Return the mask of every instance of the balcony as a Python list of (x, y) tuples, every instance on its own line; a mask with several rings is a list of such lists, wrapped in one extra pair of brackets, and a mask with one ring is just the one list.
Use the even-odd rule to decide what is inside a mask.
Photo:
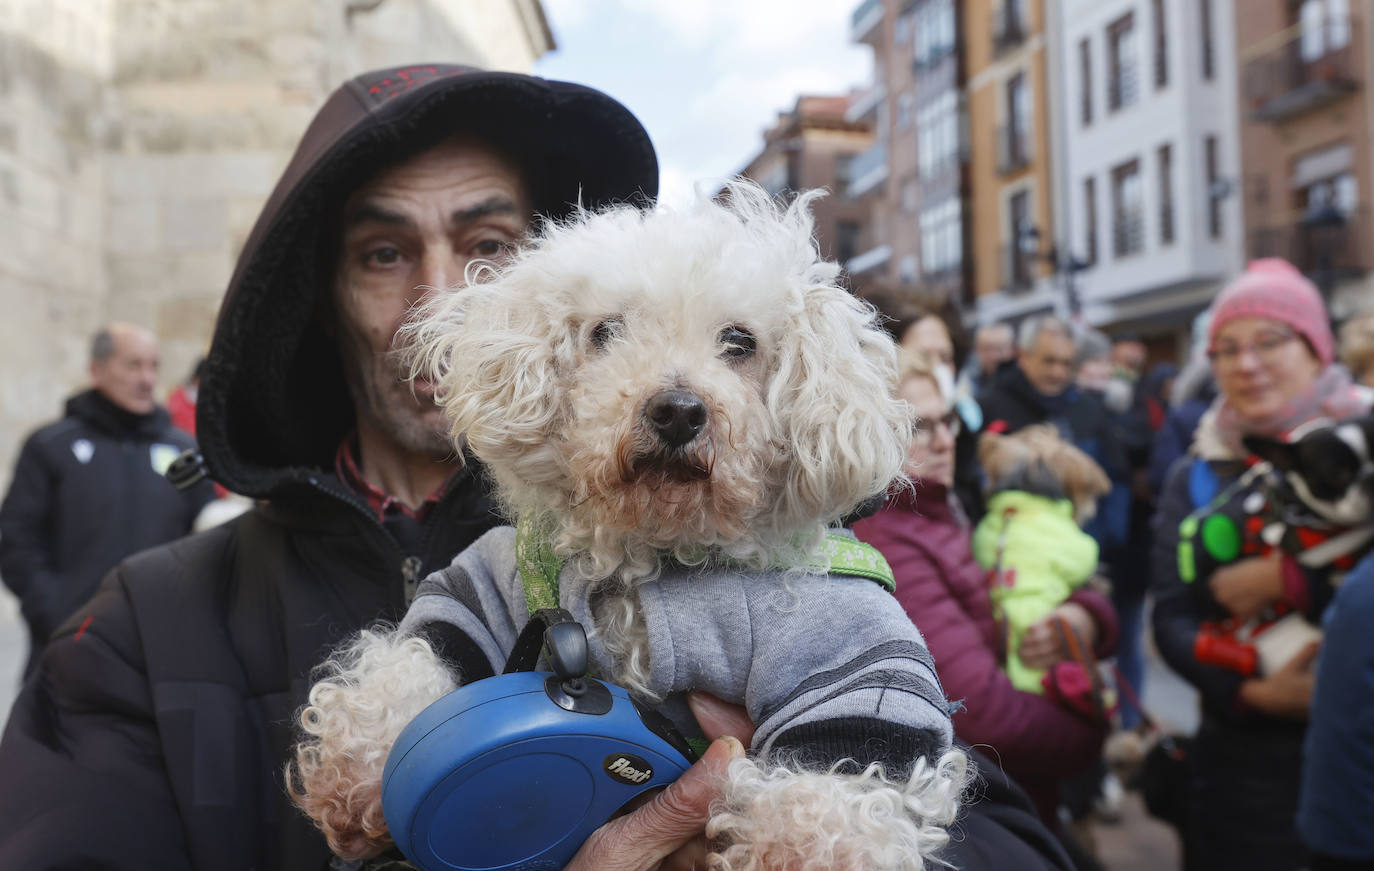
[[(1322, 286), (1337, 279), (1356, 276), (1369, 271), (1374, 264), (1369, 243), (1370, 228), (1368, 207), (1363, 205), (1349, 212), (1339, 214), (1333, 210), (1289, 223), (1254, 229), (1249, 233), (1248, 252), (1251, 259), (1276, 256), (1285, 258)], [(1330, 220), (1333, 215), (1341, 215), (1339, 220)]]
[(1323, 107), (1359, 89), (1362, 77), (1354, 50), (1362, 34), (1358, 20), (1326, 21), (1322, 26), (1306, 28), (1283, 44), (1246, 64), (1244, 71), (1243, 92), (1253, 120), (1277, 122)]
[(1035, 262), (1034, 255), (1026, 251), (1022, 245), (1010, 243), (1002, 246), (999, 259), (1001, 268), (1001, 288), (1010, 293), (1027, 292), (1033, 287), (1035, 274)]
[(850, 42), (864, 43), (880, 34), (880, 26), (884, 18), (883, 0), (863, 0), (854, 10), (851, 16), (851, 25)]
[(882, 184), (888, 176), (887, 147), (880, 143), (855, 156), (849, 167), (849, 184), (846, 192), (849, 197), (854, 198), (860, 197)]
[(886, 83), (877, 79), (867, 90), (855, 96), (846, 109), (845, 118), (847, 122), (854, 123), (862, 120), (874, 114), (883, 103), (887, 95)]
[(1030, 166), (1033, 155), (1029, 131), (1010, 125), (1001, 125), (996, 132), (997, 158), (997, 172), (1001, 175), (1007, 175)]
[(1027, 23), (1019, 11), (1020, 4), (1011, 0), (1005, 0), (1000, 9), (994, 9), (991, 17), (992, 29), (991, 40), (993, 57), (1000, 56), (1014, 49), (1025, 41), (1028, 36)]

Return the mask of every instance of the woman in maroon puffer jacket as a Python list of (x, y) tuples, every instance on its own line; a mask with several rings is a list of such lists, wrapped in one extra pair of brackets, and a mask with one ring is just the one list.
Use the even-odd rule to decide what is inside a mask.
[[(924, 634), (948, 698), (962, 701), (964, 708), (953, 716), (957, 739), (983, 747), (1029, 793), (1045, 823), (1057, 831), (1058, 781), (1089, 769), (1099, 757), (1106, 730), (1045, 696), (1016, 690), (1000, 668), (1005, 658), (1005, 635), (995, 620), (985, 576), (970, 551), (971, 529), (950, 498), (957, 417), (949, 409), (924, 358), (903, 352), (901, 392), (923, 423), (912, 446), (906, 469), (916, 489), (896, 495), (876, 514), (853, 525), (856, 536), (880, 549), (896, 574), (898, 598)], [(1108, 598), (1089, 590), (1078, 590), (1050, 616), (1064, 616), (1083, 639), (1090, 640), (1100, 657), (1110, 652), (1116, 642), (1116, 617)], [(1068, 656), (1046, 620), (1028, 631), (1019, 651), (1023, 660), (1043, 669)]]

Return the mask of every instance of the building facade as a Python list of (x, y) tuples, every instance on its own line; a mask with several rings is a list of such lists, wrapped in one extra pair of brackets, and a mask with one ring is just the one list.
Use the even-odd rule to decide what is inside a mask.
[(882, 305), (898, 309), (917, 302), (962, 301), (970, 294), (973, 259), (967, 256), (969, 232), (966, 117), (963, 93), (964, 68), (960, 40), (962, 5), (954, 0), (864, 0), (852, 13), (851, 39), (874, 48), (873, 80), (852, 100), (849, 119), (873, 124), (874, 145), (854, 160), (847, 195), (865, 204), (869, 217), (860, 238), (859, 253), (847, 263), (857, 292), (882, 296)]
[(1053, 243), (1054, 308), (1096, 327), (1170, 341), (1242, 266), (1238, 133), (1232, 3), (1215, 0), (1062, 0), (1051, 5), (1049, 25), (1058, 104), (1055, 108), (1057, 138), (1055, 175), (1059, 220)]
[(780, 113), (775, 125), (764, 133), (764, 147), (739, 174), (757, 181), (775, 197), (785, 197), (800, 191), (818, 188), (826, 189), (829, 194), (812, 205), (818, 243), (823, 257), (845, 264), (858, 253), (859, 238), (868, 213), (866, 205), (847, 196), (845, 192), (854, 160), (873, 144), (873, 135), (866, 123), (846, 120), (850, 99), (846, 96), (801, 96), (790, 111)]
[(312, 113), (341, 81), (366, 69), (424, 59), (527, 71), (554, 43), (539, 0), (468, 0), (441, 4), (419, 0), (307, 0), (285, 4), (271, 0), (11, 0), (0, 4), (0, 227), (0, 359), (0, 485), (7, 481), (21, 437), (36, 424), (59, 414), (64, 397), (86, 381), (88, 336), (103, 322), (128, 319), (152, 328), (163, 339), (164, 388), (181, 379), (209, 342), (218, 303), (252, 223)]
[(1235, 0), (1241, 121), (1245, 246), (1248, 257), (1281, 256), (1291, 260), (1321, 287), (1337, 320), (1370, 306), (1374, 247), (1368, 199), (1374, 180), (1371, 176), (1371, 57), (1370, 19), (1374, 4), (1365, 0)]
[(1017, 317), (1045, 307), (1053, 288), (1046, 258), (1052, 243), (1055, 214), (1051, 151), (1050, 94), (1047, 66), (1046, 12), (1044, 0), (970, 0), (964, 3), (963, 37), (967, 80), (966, 92), (969, 132), (969, 182), (971, 197), (971, 255), (979, 267), (973, 276), (975, 319), (981, 323)]

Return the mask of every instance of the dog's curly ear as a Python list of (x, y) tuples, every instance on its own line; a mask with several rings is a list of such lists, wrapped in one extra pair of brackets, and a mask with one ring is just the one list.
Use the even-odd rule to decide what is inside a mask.
[(444, 408), (455, 444), (464, 443), (481, 461), (494, 466), (543, 443), (560, 404), (555, 401), (556, 368), (555, 355), (559, 335), (536, 295), (522, 292), (519, 274), (506, 274), (446, 295), (427, 304), (416, 320), (405, 328), (412, 375), (428, 378), (435, 384), (435, 401)]
[(772, 518), (779, 529), (799, 529), (840, 518), (865, 500), (883, 493), (901, 473), (912, 434), (910, 407), (896, 396), (897, 366), (895, 345), (878, 323), (876, 310), (834, 285), (812, 286), (803, 293), (780, 350), (779, 368), (767, 392), (768, 409), (790, 452), (789, 469)]

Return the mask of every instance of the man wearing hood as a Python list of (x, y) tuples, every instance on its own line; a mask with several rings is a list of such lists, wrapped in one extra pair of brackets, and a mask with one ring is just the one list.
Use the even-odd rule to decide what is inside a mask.
[(173, 426), (168, 413), (155, 402), (159, 362), (158, 341), (150, 331), (130, 323), (113, 323), (99, 330), (92, 339), (89, 369), (92, 387), (68, 399), (64, 419), (33, 432), (21, 449), (8, 493), (0, 510), (0, 579), (18, 596), (30, 636), (30, 656), (24, 673), (32, 672), (51, 632), (92, 595), (103, 575), (129, 554), (178, 538), (190, 530), (199, 510), (214, 496), (207, 482), (180, 492), (163, 476), (170, 463), (184, 450), (194, 446), (194, 440)]
[(392, 351), (393, 335), (409, 308), (424, 296), (463, 283), (469, 262), (501, 258), (535, 220), (565, 216), (578, 205), (652, 201), (657, 191), (657, 159), (645, 130), (628, 110), (599, 91), (573, 84), (447, 65), (419, 65), (364, 74), (342, 85), (315, 116), (247, 241), (221, 308), (198, 395), (198, 434), (208, 477), (259, 504), (230, 524), (137, 555), (119, 565), (55, 633), (36, 673), (16, 701), (0, 751), (0, 868), (326, 869), (332, 861), (323, 838), (287, 800), (282, 775), (313, 666), (341, 641), (374, 620), (399, 620), (417, 583), (498, 522), (476, 464), (459, 462), (427, 385), (408, 383)]

